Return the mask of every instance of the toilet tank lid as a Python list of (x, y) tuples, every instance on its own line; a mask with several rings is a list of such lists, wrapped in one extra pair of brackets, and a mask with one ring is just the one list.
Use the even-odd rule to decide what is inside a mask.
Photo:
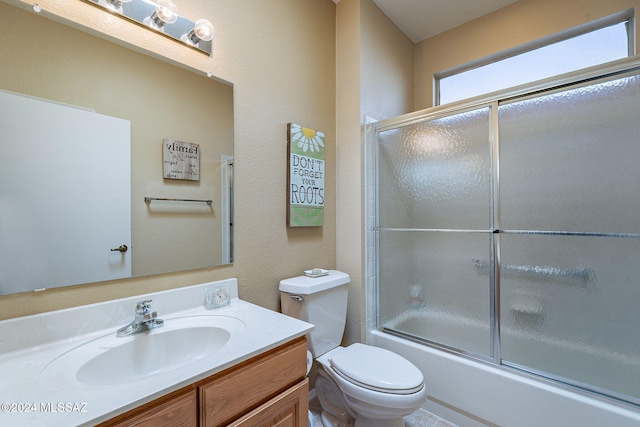
[(317, 277), (300, 276), (282, 280), (280, 283), (279, 290), (287, 293), (305, 295), (311, 294), (339, 286), (347, 284), (350, 282), (350, 276), (346, 273), (334, 270), (330, 270), (328, 275)]

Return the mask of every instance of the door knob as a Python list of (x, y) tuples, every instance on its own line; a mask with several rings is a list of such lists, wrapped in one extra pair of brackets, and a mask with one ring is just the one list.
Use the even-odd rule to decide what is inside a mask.
[(125, 244), (121, 245), (117, 248), (112, 248), (111, 251), (113, 252), (118, 251), (122, 253), (127, 252), (128, 248), (127, 245), (123, 245)]

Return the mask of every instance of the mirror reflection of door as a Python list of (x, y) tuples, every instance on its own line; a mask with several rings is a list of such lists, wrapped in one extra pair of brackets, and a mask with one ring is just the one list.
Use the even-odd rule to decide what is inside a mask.
[[(7, 144), (3, 144), (2, 163), (0, 170), (0, 294), (4, 294), (67, 284), (131, 277), (131, 267), (130, 121), (98, 114), (90, 111), (26, 96), (0, 91), (0, 133)], [(122, 245), (129, 247), (125, 253), (115, 249)]]
[(233, 156), (223, 155), (221, 157), (222, 169), (221, 167), (222, 177), (221, 181), (222, 185), (222, 263), (233, 263), (233, 217), (234, 192), (233, 189)]

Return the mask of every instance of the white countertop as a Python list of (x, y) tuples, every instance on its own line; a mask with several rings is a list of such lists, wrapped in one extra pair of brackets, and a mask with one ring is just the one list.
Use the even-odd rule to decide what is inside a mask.
[[(209, 376), (307, 333), (313, 329), (313, 325), (238, 299), (236, 278), (210, 283), (18, 318), (0, 322), (0, 426), (49, 426), (56, 425), (75, 426), (94, 425)], [(78, 382), (74, 375), (64, 372), (58, 372), (45, 378), (42, 373), (47, 364), (69, 351), (95, 338), (114, 335), (117, 329), (133, 320), (135, 304), (142, 299), (153, 299), (152, 308), (169, 325), (172, 318), (192, 316), (219, 316), (232, 317), (243, 322), (245, 327), (234, 333), (228, 343), (217, 352), (180, 368), (136, 381), (106, 385), (89, 385)], [(227, 306), (208, 311), (204, 304), (204, 296), (208, 287), (229, 284), (232, 302)]]

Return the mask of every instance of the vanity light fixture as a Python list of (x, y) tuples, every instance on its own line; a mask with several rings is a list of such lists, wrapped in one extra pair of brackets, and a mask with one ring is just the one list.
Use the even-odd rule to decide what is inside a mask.
[(123, 13), (123, 6), (122, 8), (123, 3), (128, 3), (132, 1), (130, 0), (106, 0), (106, 7), (110, 10), (118, 13), (121, 14)]
[(194, 26), (189, 33), (183, 35), (180, 39), (193, 46), (198, 46), (201, 41), (209, 41), (213, 39), (214, 33), (214, 28), (212, 24), (208, 20), (204, 19), (200, 19), (196, 21)]
[(190, 47), (207, 54), (212, 54), (213, 25), (207, 19), (200, 19), (194, 22), (178, 14), (176, 5), (170, 0), (81, 0), (100, 7), (138, 24), (145, 28), (154, 30), (174, 40), (179, 41)]
[(171, 24), (177, 21), (178, 17), (177, 8), (175, 4), (170, 0), (157, 0), (155, 9), (152, 15), (144, 19), (142, 23), (163, 32), (165, 24)]

